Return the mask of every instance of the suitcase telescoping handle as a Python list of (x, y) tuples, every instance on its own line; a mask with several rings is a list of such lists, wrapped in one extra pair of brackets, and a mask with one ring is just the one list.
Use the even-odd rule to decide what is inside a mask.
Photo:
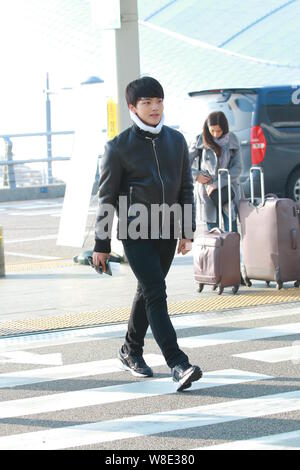
[(231, 190), (231, 176), (228, 170), (229, 169), (222, 169), (222, 168), (218, 170), (218, 200), (219, 222), (219, 227), (221, 230), (222, 220), (222, 204), (221, 177), (221, 173), (225, 173), (227, 174), (228, 186), (228, 197), (229, 227), (229, 231), (232, 232), (232, 211)]
[(261, 205), (262, 207), (265, 203), (265, 197), (264, 178), (264, 173), (263, 168), (256, 166), (250, 168), (250, 184), (251, 200), (251, 204), (255, 205), (254, 204), (254, 190), (253, 171), (255, 171), (256, 170), (260, 172), (261, 195)]

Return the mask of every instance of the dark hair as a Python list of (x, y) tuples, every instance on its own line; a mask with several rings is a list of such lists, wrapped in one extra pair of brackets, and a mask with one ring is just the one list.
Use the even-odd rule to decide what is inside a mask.
[(204, 123), (203, 130), (203, 142), (205, 147), (208, 147), (215, 151), (216, 155), (219, 157), (221, 154), (221, 147), (216, 143), (215, 143), (214, 139), (209, 130), (209, 126), (219, 125), (223, 132), (223, 135), (229, 133), (229, 128), (228, 121), (225, 115), (222, 111), (219, 111), (210, 113)]
[(155, 79), (151, 77), (142, 77), (131, 82), (127, 85), (125, 94), (126, 100), (128, 105), (131, 104), (135, 107), (138, 100), (143, 97), (152, 98), (152, 97), (156, 98), (160, 98), (164, 99), (164, 92), (162, 87), (160, 83)]

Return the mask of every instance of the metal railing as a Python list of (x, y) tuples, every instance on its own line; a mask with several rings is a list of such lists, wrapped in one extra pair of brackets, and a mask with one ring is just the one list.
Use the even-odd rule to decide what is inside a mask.
[(4, 139), (5, 148), (3, 156), (0, 156), (0, 168), (3, 167), (3, 188), (15, 189), (17, 187), (17, 183), (15, 173), (15, 165), (22, 165), (32, 163), (46, 163), (47, 165), (46, 184), (53, 184), (54, 181), (52, 167), (52, 163), (56, 161), (65, 161), (70, 160), (71, 156), (52, 156), (52, 150), (47, 157), (41, 157), (26, 159), (13, 159), (13, 143), (12, 139), (25, 138), (43, 137), (47, 137), (47, 143), (52, 140), (52, 136), (67, 135), (73, 135), (75, 131), (55, 131), (51, 132), (24, 133), (14, 134), (10, 134), (0, 135), (0, 138)]

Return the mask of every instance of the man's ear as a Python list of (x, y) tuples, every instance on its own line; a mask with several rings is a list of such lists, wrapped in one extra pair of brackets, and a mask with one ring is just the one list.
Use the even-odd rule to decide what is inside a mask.
[(128, 106), (129, 110), (136, 114), (137, 114), (136, 111), (136, 109), (134, 105), (133, 104), (129, 104)]

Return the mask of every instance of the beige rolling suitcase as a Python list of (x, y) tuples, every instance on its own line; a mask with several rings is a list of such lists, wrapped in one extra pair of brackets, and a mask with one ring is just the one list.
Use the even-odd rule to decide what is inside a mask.
[[(273, 195), (265, 197), (264, 190), (264, 178), (263, 169), (259, 167), (252, 167), (250, 171), (251, 199), (241, 200), (239, 210), (242, 240), (242, 273), (247, 286), (251, 286), (251, 279), (265, 280), (269, 286), (270, 281), (276, 281), (278, 289), (281, 289), (283, 282), (294, 281), (295, 288), (300, 286), (300, 205), (292, 200), (285, 198), (279, 198)], [(261, 197), (258, 201), (254, 197), (253, 171), (260, 171), (261, 191)]]
[[(204, 285), (212, 285), (214, 289), (218, 289), (218, 293), (222, 294), (224, 287), (232, 286), (232, 292), (235, 293), (238, 291), (241, 279), (240, 274), (240, 236), (237, 232), (232, 232), (231, 205), (231, 198), (229, 193), (229, 214), (230, 232), (224, 232), (221, 228), (222, 213), (221, 192), (220, 190), (218, 195), (219, 201), (218, 205), (219, 211), (219, 228), (215, 228), (195, 240), (193, 249), (194, 261), (194, 277), (198, 285), (199, 293), (203, 290)], [(225, 169), (220, 169), (218, 173), (219, 187), (221, 182), (220, 178), (221, 172), (226, 172), (228, 179), (228, 190), (230, 193), (231, 181), (229, 172)]]

